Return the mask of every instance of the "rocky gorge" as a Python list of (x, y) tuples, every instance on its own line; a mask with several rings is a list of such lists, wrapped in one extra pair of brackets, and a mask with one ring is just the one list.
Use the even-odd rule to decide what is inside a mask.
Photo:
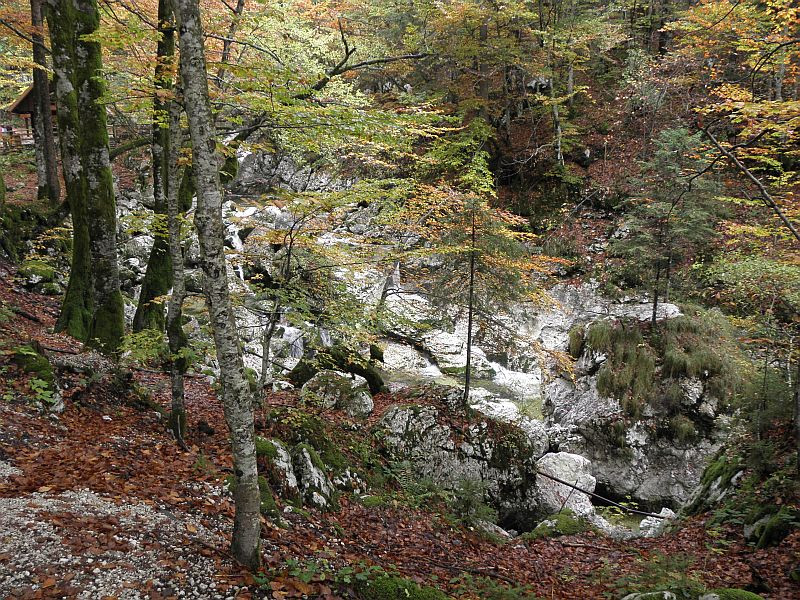
[[(365, 249), (369, 258), (356, 267), (340, 267), (330, 270), (365, 314), (382, 307), (392, 315), (377, 333), (354, 349), (357, 355), (342, 361), (337, 334), (323, 324), (291, 317), (284, 308), (266, 349), (262, 346), (275, 301), (265, 297), (263, 281), (275, 280), (287, 246), (274, 240), (301, 227), (304, 216), (276, 199), (282, 192), (305, 193), (346, 189), (353, 183), (288, 158), (240, 151), (240, 167), (224, 208), (232, 287), (238, 299), (237, 317), (247, 365), (254, 381), (269, 381), (273, 390), (299, 389), (301, 399), (318, 401), (324, 409), (341, 409), (356, 421), (370, 418), (375, 392), (411, 393), (421, 401), (390, 406), (371, 429), (388, 455), (407, 464), (415, 476), (454, 490), (465, 480), (480, 481), (504, 528), (528, 532), (549, 515), (566, 509), (612, 535), (627, 536), (635, 533), (610, 523), (597, 512), (589, 495), (537, 475), (542, 472), (617, 501), (634, 502), (647, 511), (676, 510), (689, 501), (706, 465), (722, 445), (729, 418), (700, 377), (677, 377), (679, 413), (704, 424), (685, 440), (662, 435), (667, 418), (649, 403), (633, 418), (618, 397), (599, 391), (598, 380), (609, 355), (575, 339), (586, 337), (595, 324), (646, 323), (652, 316), (652, 305), (646, 297), (607, 298), (594, 280), (542, 281), (544, 293), (535, 305), (516, 305), (479, 322), (471, 350), (473, 378), (469, 406), (474, 414), (466, 431), (456, 431), (448, 414), (464, 410), (460, 404), (467, 353), (467, 319), (462, 310), (441, 314), (426, 297), (425, 282), (409, 275), (421, 260), (382, 262), (381, 249), (407, 242), (386, 235), (379, 204), (347, 205), (337, 213), (337, 226), (313, 241), (321, 246)], [(354, 473), (337, 472), (324, 463), (324, 453), (308, 439), (297, 439), (305, 448), (286, 446), (284, 440), (272, 440), (272, 472), (284, 474), (271, 485), (321, 508), (331, 503), (337, 488), (368, 490), (353, 482)], [(150, 214), (147, 187), (120, 193), (120, 254), (124, 289), (128, 294), (131, 319), (154, 238), (135, 225)], [(201, 293), (196, 239), (186, 244), (188, 291)], [(202, 310), (193, 311), (191, 298), (186, 307), (195, 339), (207, 339)], [(656, 314), (659, 322), (684, 318), (678, 305), (661, 303)], [(56, 276), (28, 275), (29, 287), (57, 286)], [(340, 360), (302, 369), (330, 350)], [(216, 364), (210, 356), (196, 369), (213, 375)], [(262, 377), (265, 349), (271, 371)], [(422, 398), (438, 397), (438, 405)]]

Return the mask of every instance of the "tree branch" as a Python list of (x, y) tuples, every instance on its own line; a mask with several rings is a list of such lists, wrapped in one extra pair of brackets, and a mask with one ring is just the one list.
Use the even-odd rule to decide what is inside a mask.
[(764, 203), (772, 209), (791, 232), (796, 239), (800, 242), (800, 234), (769, 193), (763, 183), (756, 177), (752, 173), (733, 153), (723, 147), (708, 129), (701, 129), (719, 151), (724, 155), (746, 176), (754, 183), (759, 190)]

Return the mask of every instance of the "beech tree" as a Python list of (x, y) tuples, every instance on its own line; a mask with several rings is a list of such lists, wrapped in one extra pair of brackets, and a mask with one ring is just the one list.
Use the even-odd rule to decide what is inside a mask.
[(47, 65), (46, 49), (42, 33), (43, 21), (41, 0), (31, 0), (32, 52), (34, 64), (33, 73), (33, 87), (34, 101), (33, 120), (37, 174), (37, 195), (40, 200), (46, 198), (53, 204), (59, 203), (60, 195), (60, 184), (57, 170), (56, 151), (51, 114), (50, 86), (46, 69)]
[(245, 375), (237, 327), (229, 293), (224, 246), (224, 232), (221, 213), (222, 193), (214, 134), (215, 130), (209, 97), (203, 36), (198, 0), (178, 0), (180, 29), (180, 63), (185, 105), (192, 147), (192, 166), (197, 194), (195, 221), (199, 239), (206, 301), (209, 312), (220, 371), (222, 401), (231, 439), (235, 479), (234, 493), (235, 515), (232, 542), (232, 554), (236, 560), (254, 570), (260, 566), (260, 503), (254, 434), (254, 418), (251, 393)]
[(149, 257), (136, 311), (132, 325), (135, 332), (144, 329), (164, 330), (164, 303), (158, 299), (167, 294), (172, 284), (172, 269), (169, 236), (164, 225), (164, 218), (167, 214), (167, 200), (170, 190), (169, 166), (171, 129), (169, 123), (169, 108), (171, 101), (167, 96), (171, 93), (173, 84), (174, 27), (170, 0), (158, 0), (158, 37), (153, 98), (152, 144), (151, 148), (154, 204), (158, 225), (154, 233), (154, 240)]
[(102, 56), (100, 44), (90, 38), (99, 28), (100, 18), (96, 0), (47, 0), (47, 17), (50, 33), (62, 158), (62, 164), (67, 196), (73, 223), (73, 252), (69, 282), (56, 328), (105, 351), (115, 351), (121, 342), (124, 330), (123, 303), (120, 291), (116, 243), (116, 210), (109, 156), (106, 111), (101, 101), (105, 86), (102, 74)]

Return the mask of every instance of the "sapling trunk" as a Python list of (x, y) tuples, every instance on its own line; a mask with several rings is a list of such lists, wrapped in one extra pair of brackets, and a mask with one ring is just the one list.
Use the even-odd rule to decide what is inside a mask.
[(224, 245), (224, 231), (221, 214), (222, 194), (216, 149), (214, 124), (209, 97), (202, 28), (198, 0), (178, 0), (180, 28), (180, 60), (185, 110), (188, 117), (193, 157), (192, 163), (197, 195), (195, 222), (198, 232), (206, 298), (220, 370), (222, 402), (231, 440), (235, 480), (234, 493), (235, 511), (231, 553), (237, 561), (255, 571), (260, 565), (260, 500), (254, 436), (254, 419), (252, 397), (244, 372), (240, 342), (229, 293)]

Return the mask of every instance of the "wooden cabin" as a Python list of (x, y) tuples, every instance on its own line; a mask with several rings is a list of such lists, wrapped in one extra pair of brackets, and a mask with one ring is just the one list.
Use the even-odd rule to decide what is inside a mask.
[[(18, 98), (5, 109), (6, 114), (11, 116), (11, 121), (2, 124), (4, 146), (9, 147), (15, 147), (31, 145), (34, 143), (33, 130), (34, 96), (32, 83)], [(51, 86), (51, 114), (55, 124), (56, 112), (56, 107), (52, 99), (52, 83)]]

